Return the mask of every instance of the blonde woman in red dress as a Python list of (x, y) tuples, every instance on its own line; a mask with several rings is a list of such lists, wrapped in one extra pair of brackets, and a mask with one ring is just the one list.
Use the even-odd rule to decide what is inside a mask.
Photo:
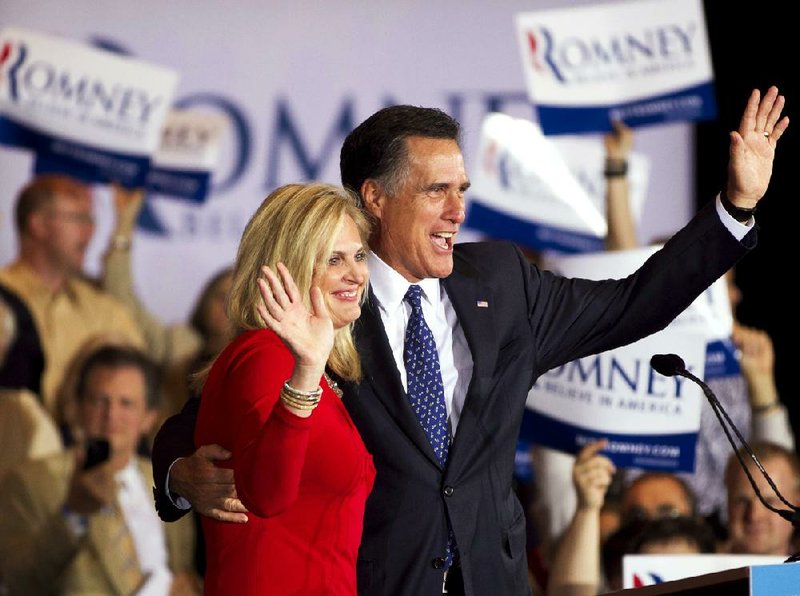
[(361, 368), (351, 333), (352, 324), (359, 316), (368, 278), (366, 261), (369, 226), (353, 195), (338, 187), (325, 184), (285, 185), (269, 195), (247, 225), (239, 247), (228, 311), (238, 335), (216, 358), (204, 383), (195, 438), (196, 445), (218, 443), (234, 454), (224, 464), (233, 468), (238, 498), (249, 511), (247, 523), (232, 524), (203, 517), (207, 564), (205, 594), (297, 594), (356, 595), (356, 559), (362, 532), (364, 506), (375, 476), (372, 460), (341, 401), (336, 381), (355, 383), (361, 379)]

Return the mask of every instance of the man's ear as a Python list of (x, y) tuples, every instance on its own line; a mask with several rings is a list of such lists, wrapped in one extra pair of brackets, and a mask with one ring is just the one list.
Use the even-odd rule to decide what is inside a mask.
[(148, 409), (140, 425), (140, 433), (145, 434), (149, 433), (151, 431), (158, 419), (159, 413), (158, 409)]
[(37, 239), (45, 237), (48, 233), (46, 220), (47, 216), (44, 209), (40, 209), (33, 212), (28, 216), (28, 220), (25, 229), (25, 233), (30, 236)]
[(370, 214), (377, 219), (381, 219), (382, 209), (385, 199), (385, 195), (382, 187), (378, 182), (373, 179), (366, 179), (361, 186), (361, 194), (365, 207)]

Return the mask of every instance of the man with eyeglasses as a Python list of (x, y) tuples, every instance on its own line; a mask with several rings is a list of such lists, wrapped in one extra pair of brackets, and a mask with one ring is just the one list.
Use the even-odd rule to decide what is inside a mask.
[(138, 347), (144, 347), (143, 338), (131, 315), (122, 304), (98, 288), (83, 276), (83, 267), (86, 251), (95, 230), (91, 193), (89, 187), (67, 176), (58, 174), (45, 174), (36, 177), (19, 192), (15, 208), (15, 221), (19, 242), (19, 255), (11, 264), (0, 270), (0, 282), (20, 297), (31, 312), (43, 345), (45, 364), (41, 386), (41, 397), (46, 408), (51, 414), (55, 413), (55, 395), (69, 362), (80, 346), (88, 339), (98, 334), (112, 333), (127, 338)]

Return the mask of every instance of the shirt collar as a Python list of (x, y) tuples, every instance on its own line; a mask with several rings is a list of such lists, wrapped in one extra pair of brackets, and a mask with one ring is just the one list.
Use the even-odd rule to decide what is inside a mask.
[[(368, 259), (368, 264), (370, 275), (370, 286), (380, 308), (385, 312), (390, 313), (401, 307), (405, 295), (411, 283), (377, 256), (374, 252), (370, 252)], [(440, 279), (436, 278), (426, 278), (415, 284), (420, 286), (427, 301), (432, 304), (438, 304), (441, 297)]]
[(130, 488), (136, 482), (138, 473), (137, 466), (137, 458), (132, 455), (127, 465), (115, 474), (115, 479), (120, 486), (126, 488)]
[(19, 259), (9, 267), (9, 271), (20, 279), (27, 287), (37, 295), (53, 299), (58, 295), (63, 293), (72, 300), (77, 300), (77, 294), (74, 281), (69, 279), (67, 280), (63, 289), (55, 291), (45, 285), (32, 267), (25, 261)]

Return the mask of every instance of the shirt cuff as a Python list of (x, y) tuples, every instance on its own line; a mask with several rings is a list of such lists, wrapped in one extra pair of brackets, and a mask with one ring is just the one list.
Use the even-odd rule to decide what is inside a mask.
[(170, 464), (167, 473), (165, 485), (165, 492), (168, 499), (177, 509), (183, 510), (187, 510), (191, 509), (191, 505), (188, 500), (181, 496), (177, 495), (173, 499), (173, 493), (169, 489), (169, 479), (172, 467), (174, 466), (176, 462), (184, 458), (178, 458)]
[(716, 210), (723, 224), (736, 239), (741, 241), (748, 232), (754, 227), (755, 223), (754, 216), (745, 222), (740, 222), (731, 216), (723, 206), (721, 200), (721, 194), (718, 194), (715, 200)]

